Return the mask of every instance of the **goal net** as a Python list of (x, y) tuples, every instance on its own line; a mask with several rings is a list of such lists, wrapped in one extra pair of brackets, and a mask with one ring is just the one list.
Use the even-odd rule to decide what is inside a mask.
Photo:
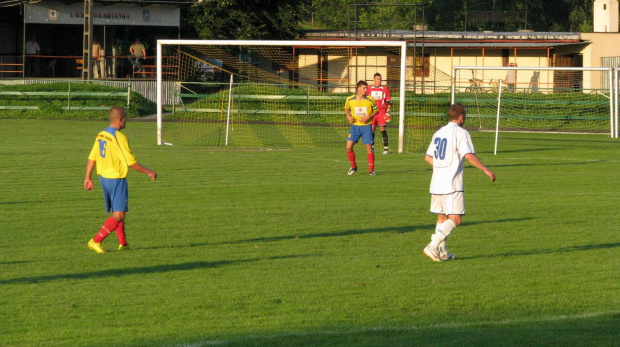
[[(613, 126), (613, 95), (611, 82), (612, 78), (611, 68), (558, 68), (502, 67), (454, 67), (453, 101), (463, 103), (468, 109), (468, 121), (466, 125), (469, 129), (496, 130), (496, 119), (499, 111), (499, 131), (557, 132), (574, 133), (611, 133)], [(498, 100), (500, 81), (502, 86), (501, 99)]]
[[(233, 41), (161, 40), (157, 44), (158, 66), (175, 66), (177, 71), (158, 71), (158, 143), (205, 146), (228, 146), (262, 148), (291, 147), (342, 147), (349, 131), (349, 125), (344, 114), (345, 98), (355, 93), (355, 86), (360, 79), (372, 84), (375, 73), (380, 73), (392, 96), (392, 120), (388, 125), (390, 149), (400, 151), (419, 151), (426, 146), (432, 133), (445, 119), (445, 111), (449, 105), (451, 80), (448, 74), (437, 70), (411, 47), (404, 42), (352, 41)], [(173, 57), (174, 62), (163, 61), (163, 55)], [(165, 104), (163, 98), (167, 94), (172, 95)]]

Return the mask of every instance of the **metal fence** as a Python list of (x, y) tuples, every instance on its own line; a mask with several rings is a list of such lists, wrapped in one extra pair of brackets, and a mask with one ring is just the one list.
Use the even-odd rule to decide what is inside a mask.
[[(138, 93), (147, 99), (153, 102), (157, 102), (156, 84), (156, 80), (93, 80), (89, 82), (114, 87), (126, 87), (128, 83), (132, 92)], [(179, 91), (179, 84), (173, 81), (162, 81), (162, 100), (165, 105), (180, 104)], [(74, 81), (74, 80), (60, 79), (23, 79), (25, 80), (13, 81), (14, 83), (33, 84), (38, 84)]]

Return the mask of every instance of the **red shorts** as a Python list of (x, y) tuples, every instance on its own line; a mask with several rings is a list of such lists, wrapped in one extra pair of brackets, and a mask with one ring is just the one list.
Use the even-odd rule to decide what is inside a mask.
[(374, 126), (378, 125), (377, 124), (381, 126), (386, 126), (387, 123), (385, 118), (386, 112), (386, 110), (385, 109), (381, 109), (373, 119), (372, 124)]

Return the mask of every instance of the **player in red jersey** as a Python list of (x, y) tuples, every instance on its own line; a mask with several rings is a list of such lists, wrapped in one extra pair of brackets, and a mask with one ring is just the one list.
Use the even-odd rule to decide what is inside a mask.
[(374, 85), (369, 86), (365, 94), (372, 96), (375, 99), (379, 112), (374, 118), (372, 123), (373, 141), (373, 151), (374, 149), (374, 141), (376, 126), (378, 124), (381, 132), (384, 148), (383, 154), (388, 154), (388, 135), (386, 130), (387, 124), (391, 120), (390, 111), (392, 106), (392, 102), (388, 87), (382, 85), (382, 77), (380, 73), (376, 73), (374, 76)]

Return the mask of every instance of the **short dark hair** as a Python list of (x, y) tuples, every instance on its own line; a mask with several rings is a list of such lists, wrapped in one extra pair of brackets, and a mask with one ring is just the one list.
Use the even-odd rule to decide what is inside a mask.
[(466, 115), (466, 111), (465, 107), (461, 104), (460, 103), (456, 103), (451, 105), (448, 111), (448, 115), (451, 120), (455, 120), (458, 119), (461, 114)]
[(356, 88), (358, 88), (362, 85), (368, 86), (368, 83), (365, 81), (362, 80), (358, 81), (358, 82), (356, 86)]
[(121, 107), (115, 106), (117, 107), (113, 107), (109, 110), (109, 114), (108, 114), (110, 121), (121, 118), (125, 118), (127, 117), (126, 110), (122, 107)]
[(382, 75), (381, 74), (377, 72), (378, 73), (375, 73), (373, 77), (378, 77), (376, 76), (382, 77)]

